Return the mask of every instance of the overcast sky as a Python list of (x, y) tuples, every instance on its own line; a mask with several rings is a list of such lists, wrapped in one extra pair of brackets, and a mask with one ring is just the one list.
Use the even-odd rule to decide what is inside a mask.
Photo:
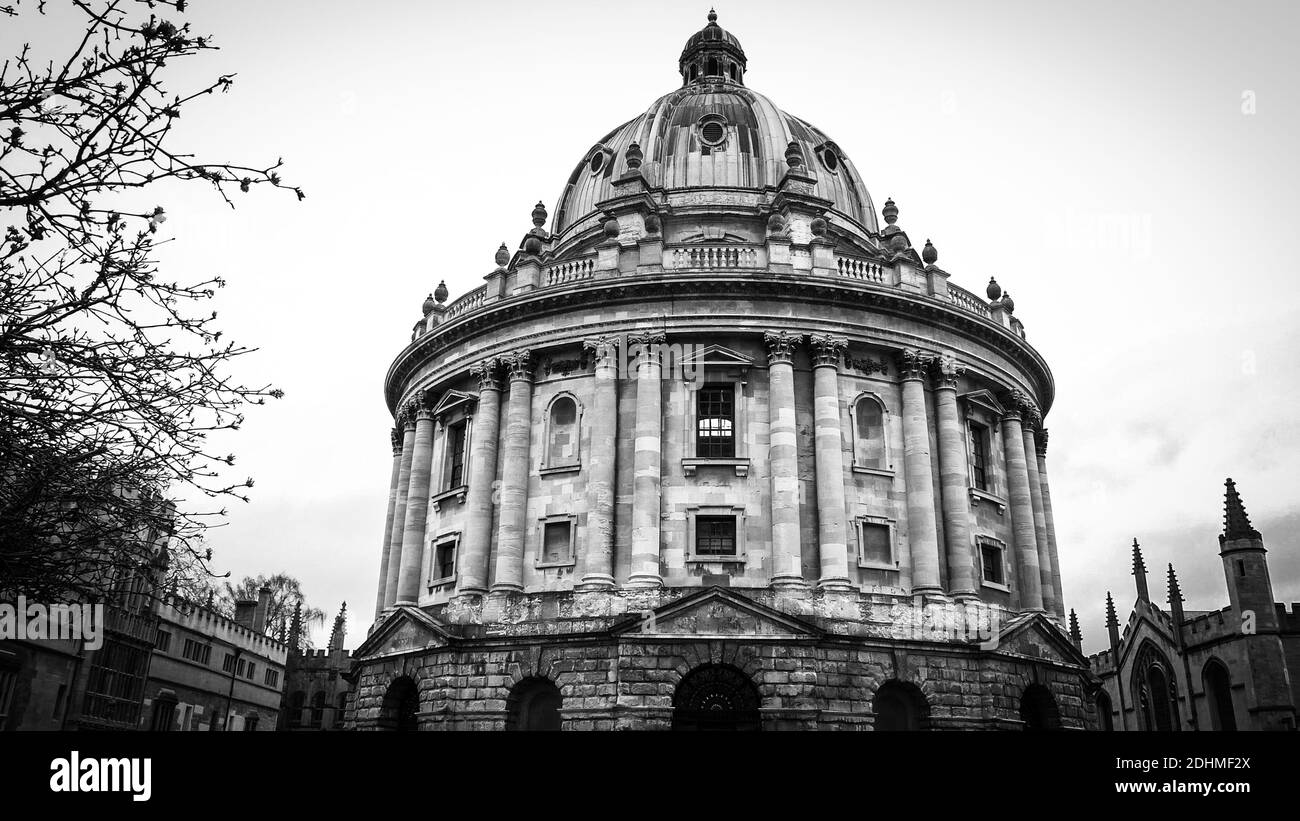
[[(992, 274), (1013, 294), (1030, 342), (1048, 359), (1057, 383), (1048, 463), (1067, 605), (1078, 609), (1089, 653), (1105, 646), (1102, 608), (1108, 588), (1125, 614), (1135, 595), (1128, 560), (1133, 537), (1141, 542), (1163, 607), (1165, 563), (1176, 563), (1189, 610), (1227, 604), (1217, 547), (1224, 478), (1232, 475), (1267, 545), (1277, 599), (1300, 600), (1300, 512), (1296, 506), (1300, 427), (1297, 422), (1298, 274), (1292, 260), (1299, 185), (1300, 66), (1292, 43), (1300, 12), (1290, 3), (1147, 2), (750, 2), (718, 5), (719, 23), (739, 37), (750, 60), (746, 84), (828, 133), (854, 161), (878, 205), (891, 196), (913, 241), (932, 239), (953, 282), (979, 293)], [(236, 71), (235, 89), (185, 109), (176, 141), (207, 160), (286, 161), (285, 178), (307, 190), (307, 201), (260, 189), (232, 211), (198, 186), (158, 194), (176, 239), (163, 258), (175, 279), (227, 278), (220, 306), (227, 335), (262, 350), (240, 365), (245, 382), (274, 381), (288, 396), (255, 412), (229, 445), (256, 482), (252, 504), (234, 508), (227, 527), (210, 535), (218, 567), (239, 576), (285, 571), (300, 578), (311, 601), (331, 614), (347, 599), (351, 648), (364, 637), (373, 609), (391, 458), (382, 385), (387, 366), (406, 343), (423, 298), (444, 278), (454, 297), (480, 284), (499, 243), (517, 244), (538, 198), (553, 210), (567, 176), (593, 142), (680, 84), (676, 62), (685, 39), (704, 25), (708, 3), (504, 2), (462, 3), (198, 0), (187, 17), (223, 49), (177, 67), (171, 84), (178, 91)], [(25, 39), (50, 36), (21, 20), (0, 25), (4, 55)]]

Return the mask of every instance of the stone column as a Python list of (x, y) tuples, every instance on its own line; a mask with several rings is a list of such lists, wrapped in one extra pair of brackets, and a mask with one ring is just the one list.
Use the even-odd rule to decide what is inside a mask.
[(530, 350), (522, 350), (501, 358), (509, 376), (509, 397), (507, 406), (505, 447), (500, 488), (500, 516), (497, 545), (497, 558), (492, 592), (518, 592), (523, 590), (523, 568), (524, 542), (527, 526), (527, 489), (530, 469), (529, 456), (531, 435), (532, 363)]
[(846, 590), (852, 587), (849, 571), (849, 558), (846, 531), (845, 477), (844, 472), (838, 372), (841, 358), (847, 346), (846, 338), (813, 333), (810, 338), (813, 355), (814, 375), (814, 413), (816, 485), (818, 506), (820, 571), (819, 587)]
[(434, 429), (433, 410), (422, 395), (415, 404), (414, 413), (416, 421), (409, 487), (407, 496), (396, 604), (414, 605), (418, 603), (430, 491)]
[(648, 332), (626, 337), (637, 355), (637, 375), (632, 519), (632, 552), (629, 585), (643, 587), (657, 587), (663, 584), (660, 574), (661, 461), (662, 391), (662, 367), (660, 346), (667, 340), (664, 332)]
[(393, 520), (389, 541), (389, 558), (386, 570), (384, 608), (392, 608), (397, 600), (398, 585), (410, 475), (413, 456), (416, 421), (409, 408), (404, 407), (399, 413), (398, 425), (403, 431), (402, 450)]
[(1041, 481), (1038, 470), (1034, 432), (1042, 416), (1033, 404), (1028, 404), (1022, 414), (1022, 430), (1034, 521), (1044, 609), (1054, 615), (1057, 611), (1056, 589), (1053, 583), (1050, 550), (1047, 535), (1045, 513), (1041, 489)]
[(390, 542), (397, 498), (401, 464), (403, 434), (401, 429), (395, 427), (391, 433), (393, 459), (390, 480), (390, 487), (381, 550), (381, 561), (378, 580), (375, 618), (377, 621), (386, 605), (385, 599), (387, 587)]
[(587, 452), (587, 483), (588, 501), (586, 549), (580, 586), (584, 589), (606, 589), (614, 586), (614, 518), (616, 483), (618, 357), (621, 352), (616, 339), (604, 338), (584, 341), (584, 350), (591, 351), (595, 359), (593, 412), (591, 416), (591, 445)]
[(1043, 612), (1042, 580), (1039, 563), (1034, 516), (1021, 421), (1021, 405), (1025, 398), (1021, 392), (1012, 390), (1010, 399), (1006, 402), (1007, 410), (1002, 419), (1002, 431), (1007, 474), (1009, 499), (1020, 586), (1020, 606), (1022, 611)]
[(479, 381), (478, 399), (469, 442), (469, 474), (466, 494), (467, 520), (458, 563), (460, 570), (458, 592), (482, 595), (488, 591), (490, 547), (492, 542), (495, 486), (499, 437), (501, 384), (499, 362), (495, 359), (488, 359), (471, 368), (471, 372)]
[(1035, 454), (1038, 467), (1042, 501), (1051, 568), (1051, 574), (1057, 614), (1062, 619), (1065, 615), (1064, 598), (1059, 564), (1049, 483), (1046, 468), (1046, 454), (1048, 439), (1048, 432), (1046, 428), (1038, 427)]
[(948, 591), (958, 600), (975, 597), (977, 593), (970, 528), (969, 471), (967, 461), (966, 432), (959, 414), (956, 396), (958, 379), (966, 370), (951, 357), (941, 355), (934, 362), (935, 392), (940, 468), (940, 482), (948, 565)]
[(806, 587), (802, 567), (800, 522), (801, 516), (797, 457), (793, 354), (803, 335), (792, 335), (783, 331), (778, 333), (765, 333), (764, 340), (768, 349), (769, 373), (769, 398), (772, 546), (772, 583), (774, 587)]
[(925, 402), (924, 379), (933, 357), (920, 351), (906, 350), (898, 357), (902, 383), (902, 414), (907, 516), (913, 576), (913, 593), (918, 594), (943, 594), (940, 578), (940, 550), (934, 501), (935, 497), (929, 441), (928, 417)]

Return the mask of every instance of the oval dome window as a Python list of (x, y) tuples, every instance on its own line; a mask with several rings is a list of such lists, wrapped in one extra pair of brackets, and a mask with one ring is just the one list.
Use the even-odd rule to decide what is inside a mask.
[(605, 158), (603, 152), (598, 151), (592, 155), (589, 163), (591, 172), (594, 174), (599, 172), (603, 166)]
[(701, 130), (703, 141), (711, 145), (715, 145), (719, 144), (723, 141), (725, 134), (725, 129), (721, 123), (714, 121), (703, 123)]

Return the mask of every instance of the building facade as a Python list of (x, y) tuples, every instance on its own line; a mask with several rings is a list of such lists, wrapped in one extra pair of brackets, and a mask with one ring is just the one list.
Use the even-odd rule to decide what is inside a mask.
[(352, 691), (349, 675), (352, 664), (352, 654), (345, 648), (347, 607), (345, 602), (335, 619), (327, 648), (318, 650), (299, 647), (300, 627), (296, 620), (291, 633), (282, 711), (280, 719), (280, 729), (289, 731), (326, 730), (341, 730), (346, 728), (345, 717), (349, 708)]
[(451, 302), (440, 284), (387, 375), (386, 397), (396, 423), (374, 624), (352, 659), (358, 729), (1086, 728), (1094, 721), (1085, 659), (1067, 636), (1042, 422), (1055, 393), (1048, 365), (1029, 343), (1010, 296), (991, 277), (984, 298), (951, 284), (933, 243), (913, 244), (891, 199), (878, 211), (845, 147), (746, 86), (744, 48), (710, 16), (678, 58), (682, 85), (584, 151), (551, 216), (540, 202), (516, 251), (501, 246), (484, 285)]
[(1109, 649), (1090, 657), (1091, 668), (1103, 685), (1096, 695), (1099, 726), (1105, 730), (1175, 731), (1180, 730), (1296, 730), (1300, 691), (1300, 604), (1275, 602), (1261, 533), (1253, 528), (1232, 479), (1226, 480), (1225, 525), (1219, 543), (1229, 604), (1216, 611), (1187, 611), (1173, 565), (1167, 568), (1167, 612), (1151, 600), (1145, 562), (1136, 538), (1133, 547), (1133, 570), (1138, 598), (1122, 630), (1109, 592), (1106, 606)]

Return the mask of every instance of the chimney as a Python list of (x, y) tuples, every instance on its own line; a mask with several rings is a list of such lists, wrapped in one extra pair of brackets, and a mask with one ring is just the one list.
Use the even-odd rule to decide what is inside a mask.
[(252, 621), (252, 627), (253, 631), (260, 634), (265, 632), (272, 595), (272, 589), (264, 586), (258, 590), (258, 598)]
[(249, 629), (253, 629), (255, 614), (258, 605), (256, 601), (247, 599), (244, 599), (235, 601), (235, 622)]

